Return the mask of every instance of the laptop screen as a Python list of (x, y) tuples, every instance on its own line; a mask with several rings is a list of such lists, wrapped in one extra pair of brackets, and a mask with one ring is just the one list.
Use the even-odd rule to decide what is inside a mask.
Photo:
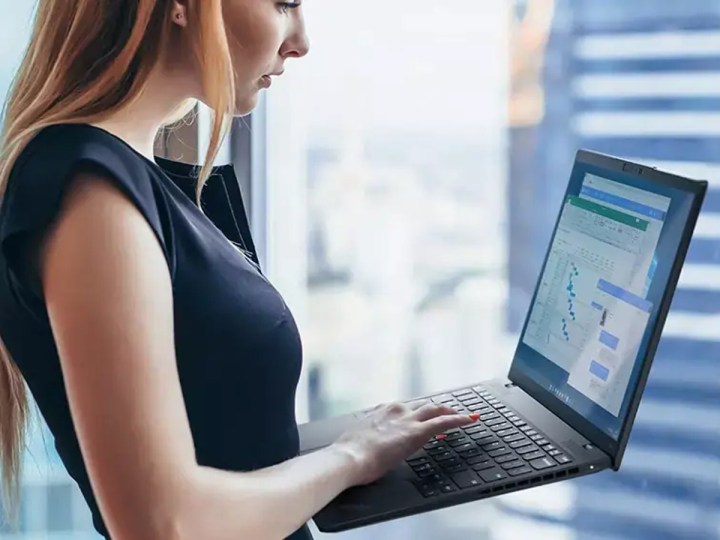
[(653, 326), (657, 321), (658, 307), (668, 285), (671, 270), (693, 202), (692, 194), (620, 172), (610, 172), (590, 164), (576, 164), (552, 239), (551, 244), (521, 337), (513, 368), (520, 371), (615, 440), (619, 437), (638, 381)]

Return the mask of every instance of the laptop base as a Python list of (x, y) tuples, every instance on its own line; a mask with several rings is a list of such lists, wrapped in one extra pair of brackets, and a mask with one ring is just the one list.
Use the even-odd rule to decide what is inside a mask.
[[(465, 503), (598, 472), (611, 466), (611, 459), (523, 391), (506, 380), (495, 380), (437, 393), (420, 399), (450, 403), (464, 411), (469, 410), (455, 395), (471, 408), (482, 407), (480, 422), (448, 437), (454, 446), (445, 451), (433, 440), (422, 450), (372, 484), (352, 487), (339, 495), (313, 518), (320, 532), (337, 532)], [(363, 417), (362, 412), (300, 425), (301, 453), (306, 453), (331, 444), (346, 430)], [(522, 439), (527, 432), (535, 440)], [(441, 474), (436, 477), (431, 468), (435, 468)], [(483, 417), (492, 425), (485, 427)]]

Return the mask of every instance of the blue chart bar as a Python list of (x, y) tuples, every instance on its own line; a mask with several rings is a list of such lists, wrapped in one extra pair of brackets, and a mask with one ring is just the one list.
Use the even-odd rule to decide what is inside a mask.
[(581, 194), (586, 195), (594, 199), (612, 204), (661, 221), (665, 221), (666, 213), (662, 210), (658, 209), (612, 194), (586, 186), (581, 187)]
[(652, 311), (653, 304), (647, 300), (608, 282), (606, 280), (600, 279), (597, 285), (598, 289), (615, 297), (647, 313)]
[(603, 330), (600, 331), (599, 341), (608, 347), (616, 351), (619, 343), (619, 338)]
[(591, 304), (592, 308), (596, 309), (596, 310), (600, 311), (604, 308), (599, 303), (592, 301)]
[(590, 366), (590, 372), (596, 376), (604, 381), (607, 381), (610, 372), (606, 367), (593, 360)]

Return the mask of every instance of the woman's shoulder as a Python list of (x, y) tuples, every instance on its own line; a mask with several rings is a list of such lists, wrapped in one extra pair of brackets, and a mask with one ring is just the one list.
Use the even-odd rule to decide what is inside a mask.
[(42, 229), (56, 218), (70, 185), (80, 173), (89, 172), (106, 180), (117, 188), (139, 208), (160, 236), (161, 232), (160, 196), (159, 182), (150, 162), (121, 139), (106, 131), (87, 124), (58, 124), (46, 127), (37, 133), (18, 156), (10, 173), (0, 209), (0, 246), (4, 246), (8, 238), (19, 233)]
[(26, 146), (16, 160), (11, 175), (18, 174), (31, 177), (46, 176), (46, 173), (56, 175), (65, 168), (80, 164), (85, 161), (95, 162), (120, 172), (132, 173), (147, 170), (150, 162), (120, 138), (105, 130), (89, 124), (55, 124), (44, 128), (37, 133)]

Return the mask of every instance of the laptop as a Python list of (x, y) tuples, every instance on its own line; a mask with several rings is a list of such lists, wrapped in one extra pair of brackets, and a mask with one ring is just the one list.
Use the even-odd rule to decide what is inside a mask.
[[(405, 402), (415, 406), (429, 401), (449, 405), (461, 413), (481, 413), (479, 421), (429, 440), (425, 446), (373, 484), (348, 488), (312, 518), (322, 532), (337, 532), (609, 470), (618, 471), (707, 188), (707, 182), (692, 180), (639, 164), (581, 149), (576, 156), (568, 185), (507, 378), (474, 382)], [(302, 455), (333, 443), (339, 435), (368, 414), (368, 410), (299, 425)]]

